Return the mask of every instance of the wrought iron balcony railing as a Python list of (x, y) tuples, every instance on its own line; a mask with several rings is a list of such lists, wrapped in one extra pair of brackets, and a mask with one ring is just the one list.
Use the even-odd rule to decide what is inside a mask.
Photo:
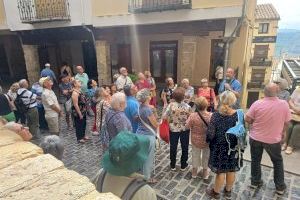
[(138, 13), (153, 12), (169, 10), (184, 9), (190, 9), (191, 7), (191, 0), (129, 0), (129, 12), (134, 13)]
[(68, 0), (18, 0), (18, 7), (20, 15), (20, 18), (23, 23), (31, 23), (57, 21), (65, 21), (70, 20), (69, 4)]
[(265, 60), (251, 59), (250, 62), (250, 66), (272, 66), (272, 61), (270, 60)]

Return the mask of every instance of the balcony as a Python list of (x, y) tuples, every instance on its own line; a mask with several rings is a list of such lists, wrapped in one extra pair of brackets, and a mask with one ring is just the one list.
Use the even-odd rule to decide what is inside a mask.
[(169, 10), (186, 9), (191, 9), (192, 1), (190, 0), (129, 0), (129, 7), (128, 9), (130, 13), (138, 13), (157, 12)]
[(269, 67), (267, 66), (272, 66), (272, 61), (270, 60), (253, 59), (251, 59), (250, 62), (250, 66), (264, 66)]
[(70, 19), (69, 4), (68, 0), (18, 0), (18, 6), (20, 17), (22, 23), (29, 23), (31, 24), (41, 22), (62, 21), (69, 21)]
[(263, 82), (250, 81), (249, 83), (248, 81), (247, 88), (248, 89), (263, 89), (264, 87), (264, 86)]

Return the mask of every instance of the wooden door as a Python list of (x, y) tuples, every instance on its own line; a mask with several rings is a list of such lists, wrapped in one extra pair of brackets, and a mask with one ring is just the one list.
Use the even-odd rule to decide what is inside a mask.
[(129, 72), (132, 72), (131, 55), (131, 45), (127, 44), (121, 44), (123, 45), (118, 45), (118, 68), (125, 67), (126, 67)]
[(256, 100), (258, 100), (259, 96), (259, 92), (248, 92), (247, 107), (247, 108), (251, 108), (250, 107)]

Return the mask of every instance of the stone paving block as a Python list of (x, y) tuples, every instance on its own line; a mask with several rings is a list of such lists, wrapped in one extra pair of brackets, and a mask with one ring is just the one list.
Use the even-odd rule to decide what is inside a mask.
[(300, 188), (296, 187), (292, 187), (291, 192), (291, 194), (293, 197), (300, 198)]
[(182, 194), (187, 197), (191, 195), (190, 194), (196, 189), (194, 187), (188, 186), (187, 186), (185, 190), (180, 194)]

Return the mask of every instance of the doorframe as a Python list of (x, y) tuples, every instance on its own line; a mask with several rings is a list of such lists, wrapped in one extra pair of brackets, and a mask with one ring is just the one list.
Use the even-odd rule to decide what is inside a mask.
[[(150, 71), (152, 75), (153, 73), (153, 64), (152, 51), (155, 50), (166, 50), (175, 49), (174, 58), (174, 63), (176, 63), (176, 66), (173, 66), (173, 70), (174, 74), (172, 78), (174, 79), (174, 82), (177, 82), (177, 78), (178, 64), (178, 51), (179, 41), (177, 40), (171, 40), (169, 41), (150, 41), (149, 44), (149, 48), (150, 66)], [(152, 44), (175, 44), (175, 48), (161, 47), (152, 47)], [(165, 74), (165, 67), (163, 67), (162, 70), (162, 74), (166, 75)], [(163, 59), (162, 64), (163, 65), (165, 65), (165, 59)], [(164, 83), (165, 81), (160, 79), (158, 79)], [(165, 78), (167, 78), (166, 76)]]

